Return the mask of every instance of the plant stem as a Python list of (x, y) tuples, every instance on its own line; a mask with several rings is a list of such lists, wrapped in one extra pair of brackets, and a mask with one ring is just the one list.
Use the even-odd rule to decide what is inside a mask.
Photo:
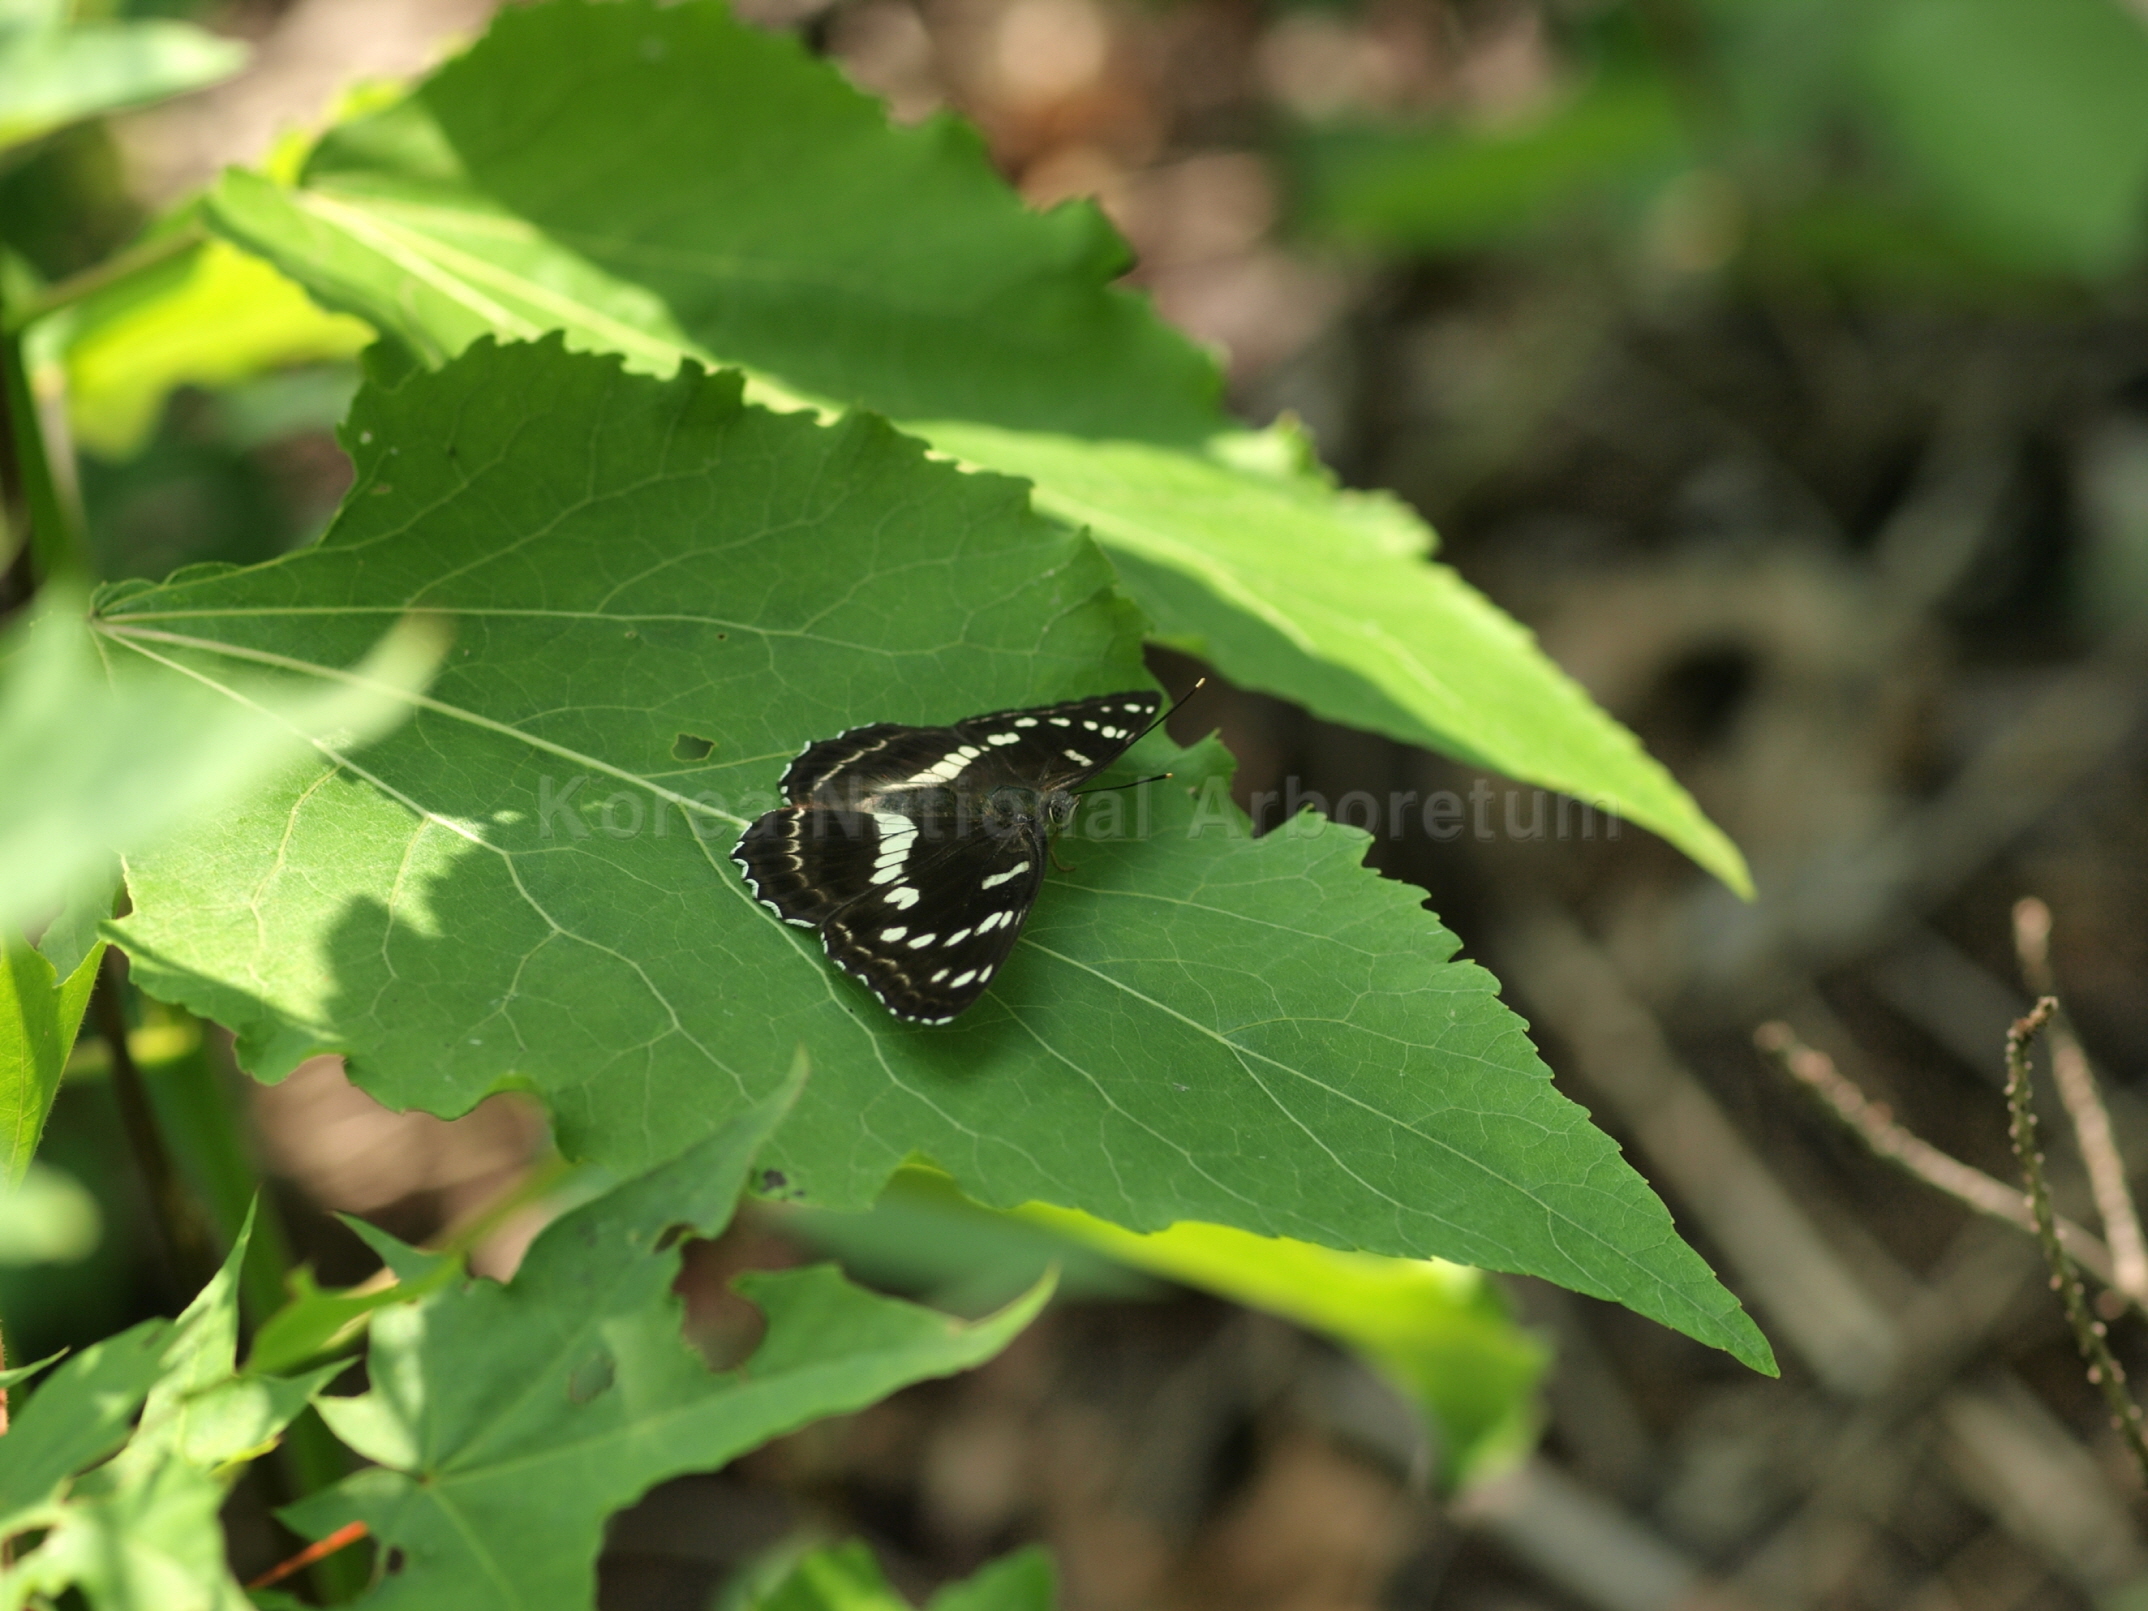
[(2055, 1214), (2043, 1172), (2030, 1086), (2029, 1050), (2035, 1038), (2058, 1010), (2057, 998), (2047, 995), (2009, 1029), (2006, 1046), (2007, 1096), (2011, 1119), (2010, 1136), (2024, 1175), (2029, 1203), (2046, 1260), (2092, 1382), (2099, 1388), (2143, 1478), (2148, 1483), (2148, 1433), (2144, 1433), (2142, 1411), (2126, 1389), (2124, 1370), (2108, 1349), (2105, 1324), (2091, 1315), (2084, 1289), (2058, 1235)]
[[(2053, 1076), (2076, 1134), (2111, 1257), (2111, 1284), (2134, 1303), (2148, 1308), (2148, 1247), (2109, 1117), (2083, 1047), (2063, 1012), (2049, 1026)], [(2038, 997), (2056, 997), (2055, 982), (2049, 958), (2051, 914), (2045, 902), (2030, 896), (2016, 903), (2013, 914), (2016, 949), (2025, 981)]]
[(111, 1078), (124, 1130), (146, 1189), (167, 1262), (168, 1283), (183, 1300), (199, 1290), (215, 1273), (216, 1263), (199, 1209), (185, 1187), (167, 1149), (145, 1081), (130, 1049), (124, 1000), (125, 974), (121, 955), (115, 947), (107, 951), (92, 998), (92, 1012), (111, 1055)]
[(19, 300), (19, 305), (9, 310), (4, 322), (7, 333), (19, 332), (38, 319), (73, 304), (110, 285), (174, 259), (208, 240), (206, 228), (195, 221), (120, 252), (92, 267)]
[(39, 583), (63, 576), (87, 579), (94, 575), (71, 486), (62, 482), (48, 447), (45, 425), (25, 357), (23, 336), (17, 331), (0, 331), (0, 410), (4, 410), (29, 524), (30, 557)]
[[(1755, 1044), (1817, 1097), (1835, 1117), (1860, 1138), (1873, 1153), (1976, 1212), (2010, 1223), (2033, 1235), (2037, 1229), (2032, 1209), (2020, 1190), (1943, 1152), (1896, 1122), (1885, 1105), (1873, 1102), (1857, 1085), (1841, 1073), (1827, 1054), (1800, 1042), (1788, 1025), (1778, 1021), (1762, 1025), (1755, 1033)], [(2077, 1263), (2114, 1291), (2112, 1253), (2092, 1232), (2061, 1215), (2055, 1223), (2061, 1242)]]

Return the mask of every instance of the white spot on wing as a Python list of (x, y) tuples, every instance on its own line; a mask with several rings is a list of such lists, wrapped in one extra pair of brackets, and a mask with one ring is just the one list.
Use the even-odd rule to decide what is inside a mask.
[(1068, 747), (1063, 751), (1064, 755), (1078, 765), (1086, 767), (1096, 764), (1086, 756)]
[(977, 977), (977, 970), (966, 970), (949, 981), (950, 988), (959, 988), (967, 984)]
[(921, 949), (933, 943), (937, 937), (933, 934), (928, 932), (914, 936), (908, 942), (909, 948), (916, 949)]
[(986, 742), (996, 746), (1011, 744), (1019, 742), (1019, 734), (1011, 732), (1003, 732), (991, 735)]
[(1037, 719), (1032, 717), (1023, 717), (1017, 719), (1013, 724), (1016, 728), (1023, 729), (1035, 728), (1038, 724)]
[(898, 910), (905, 910), (916, 903), (920, 897), (914, 888), (907, 886), (900, 886), (889, 891), (884, 898), (887, 905)]
[(1017, 865), (1003, 872), (985, 877), (980, 882), (980, 887), (989, 890), (1007, 882), (1029, 871), (1031, 863), (1026, 859)]
[(901, 940), (907, 932), (906, 927), (898, 925), (884, 929), (879, 933), (879, 940), (884, 943), (891, 943)]
[(948, 935), (944, 943), (951, 947), (960, 943), (969, 937), (973, 931), (967, 927)]

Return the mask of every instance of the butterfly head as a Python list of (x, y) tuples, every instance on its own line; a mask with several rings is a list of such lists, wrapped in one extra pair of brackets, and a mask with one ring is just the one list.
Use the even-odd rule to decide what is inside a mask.
[(984, 802), (984, 817), (986, 830), (997, 837), (1037, 832), (1056, 834), (1070, 822), (1077, 798), (1068, 790), (1056, 788), (1042, 790), (1016, 785), (1005, 785), (993, 789)]

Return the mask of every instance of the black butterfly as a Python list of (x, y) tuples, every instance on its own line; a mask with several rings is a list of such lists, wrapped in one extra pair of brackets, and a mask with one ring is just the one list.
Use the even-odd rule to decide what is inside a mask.
[(1014, 946), (1041, 885), (1051, 835), (1066, 826), (1075, 808), (1074, 787), (1103, 771), (1154, 723), (1161, 699), (1155, 693), (1132, 691), (1047, 706), (983, 714), (945, 728), (874, 723), (810, 745), (786, 770), (780, 785), (789, 804), (761, 815), (743, 834), (733, 854), (757, 897), (789, 923), (818, 929), (830, 958), (865, 983), (897, 1017), (932, 1024), (947, 1023), (981, 997)]

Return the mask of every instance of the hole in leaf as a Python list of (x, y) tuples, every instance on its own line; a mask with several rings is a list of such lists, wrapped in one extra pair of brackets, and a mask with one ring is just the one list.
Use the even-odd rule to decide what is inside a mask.
[(400, 1573), (404, 1569), (407, 1557), (404, 1551), (398, 1547), (391, 1547), (387, 1552), (385, 1562), (385, 1571), (391, 1575)]
[(707, 758), (715, 748), (714, 741), (689, 733), (682, 732), (677, 735), (671, 748), (672, 759), (683, 761), (699, 761)]

